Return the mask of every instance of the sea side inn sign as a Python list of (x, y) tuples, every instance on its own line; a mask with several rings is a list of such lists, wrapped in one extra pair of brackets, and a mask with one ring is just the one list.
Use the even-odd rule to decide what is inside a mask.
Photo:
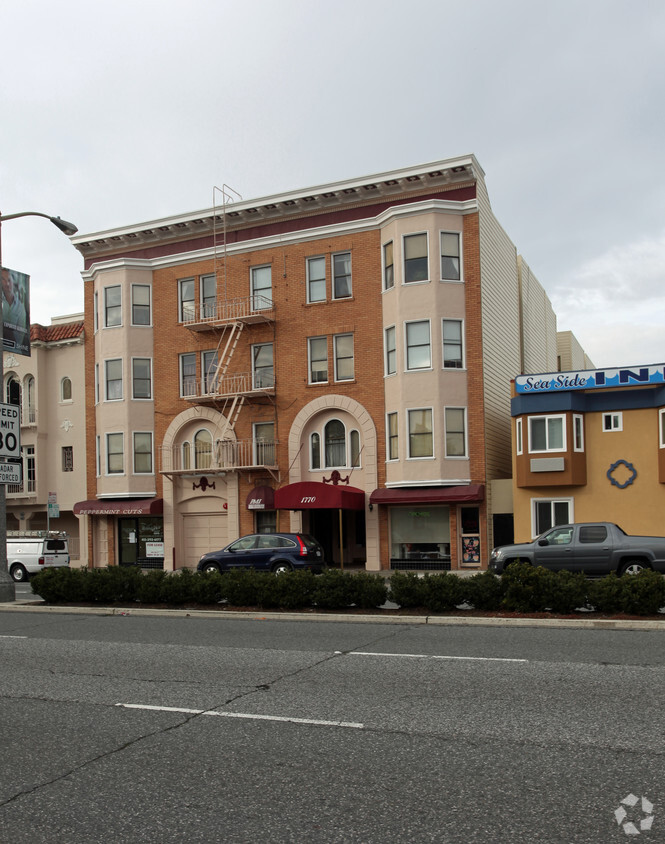
[(531, 375), (520, 375), (515, 378), (515, 389), (517, 394), (531, 394), (550, 393), (559, 391), (586, 390), (598, 388), (621, 387), (643, 385), (665, 385), (665, 364), (652, 365), (628, 368), (589, 370)]

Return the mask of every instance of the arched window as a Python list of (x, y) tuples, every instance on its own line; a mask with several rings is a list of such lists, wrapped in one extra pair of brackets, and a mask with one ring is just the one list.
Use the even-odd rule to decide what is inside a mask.
[(342, 467), (346, 466), (346, 432), (344, 424), (339, 420), (330, 420), (325, 426), (324, 430), (325, 446), (325, 462), (326, 468), (335, 467)]
[(310, 463), (311, 469), (321, 469), (320, 440), (320, 435), (316, 432), (311, 434), (310, 441)]
[(182, 445), (182, 463), (181, 468), (185, 470), (191, 469), (191, 446), (189, 441), (185, 441)]
[(209, 431), (205, 429), (201, 429), (194, 435), (195, 469), (205, 469), (210, 468), (212, 460), (212, 437)]
[(72, 401), (72, 385), (70, 377), (64, 377), (61, 382), (61, 401)]
[(351, 467), (360, 467), (360, 436), (358, 430), (352, 430), (350, 433), (350, 438)]
[(30, 375), (25, 379), (25, 396), (27, 404), (26, 408), (28, 424), (35, 424), (36, 420), (36, 401), (35, 380), (34, 376)]

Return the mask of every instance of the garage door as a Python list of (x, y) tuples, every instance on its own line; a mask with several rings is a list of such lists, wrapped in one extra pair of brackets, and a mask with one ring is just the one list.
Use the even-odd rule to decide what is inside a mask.
[(219, 549), (228, 544), (227, 533), (228, 518), (225, 514), (215, 513), (207, 514), (184, 514), (183, 519), (183, 558), (182, 565), (195, 568), (202, 554)]

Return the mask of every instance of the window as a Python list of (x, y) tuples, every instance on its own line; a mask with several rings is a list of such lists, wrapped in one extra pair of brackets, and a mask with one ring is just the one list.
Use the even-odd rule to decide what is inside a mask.
[(104, 289), (105, 303), (105, 327), (121, 326), (121, 286), (112, 286)]
[(459, 408), (447, 407), (444, 412), (445, 422), (445, 443), (446, 457), (467, 457), (466, 436), (466, 408)]
[(336, 254), (332, 256), (333, 275), (333, 299), (337, 299), (348, 298), (352, 296), (351, 257), (351, 252), (345, 252)]
[(202, 353), (201, 361), (203, 378), (203, 386), (204, 394), (208, 395), (217, 392), (218, 386), (217, 374), (218, 366), (218, 358), (217, 351), (206, 351)]
[(105, 361), (106, 379), (106, 401), (117, 400), (121, 400), (123, 396), (122, 371), (122, 359), (114, 359)]
[(107, 474), (124, 474), (124, 446), (123, 442), (124, 436), (122, 433), (111, 433), (106, 435), (107, 439)]
[(178, 295), (179, 321), (184, 322), (194, 320), (196, 308), (195, 295), (195, 280), (192, 278), (179, 280), (178, 285)]
[(63, 402), (72, 400), (72, 383), (70, 377), (64, 377), (61, 382), (61, 399)]
[(275, 451), (275, 426), (274, 422), (262, 422), (253, 424), (254, 464), (257, 466), (273, 466), (276, 464)]
[(572, 499), (532, 499), (532, 527), (533, 535), (537, 536), (557, 525), (563, 525), (570, 524), (574, 521), (572, 509)]
[(404, 282), (408, 283), (421, 281), (425, 281), (429, 279), (428, 259), (428, 240), (426, 232), (421, 234), (406, 235), (404, 238)]
[(323, 301), (327, 300), (326, 299), (325, 257), (307, 258), (307, 301), (310, 303)]
[(346, 466), (346, 432), (344, 424), (339, 420), (331, 420), (325, 424), (324, 430), (325, 452), (325, 464), (326, 468), (335, 467), (342, 467)]
[(324, 383), (328, 381), (327, 337), (308, 338), (309, 370), (309, 383)]
[(333, 336), (335, 381), (353, 380), (354, 376), (354, 339), (353, 334), (342, 334)]
[(385, 329), (384, 335), (385, 339), (385, 371), (386, 375), (390, 375), (395, 374), (397, 370), (396, 363), (396, 329), (394, 325)]
[(408, 430), (409, 458), (424, 458), (433, 457), (434, 453), (433, 448), (432, 409), (415, 409), (413, 410), (408, 410)]
[(152, 440), (152, 432), (135, 432), (133, 436), (134, 474), (153, 474)]
[(216, 286), (216, 277), (213, 273), (208, 275), (201, 276), (200, 281), (201, 308), (202, 318), (210, 318), (216, 316), (217, 299)]
[(391, 241), (383, 245), (383, 268), (384, 290), (388, 290), (394, 286), (394, 270), (393, 247), (393, 242)]
[(263, 266), (250, 268), (251, 282), (252, 310), (260, 310), (272, 308), (273, 303), (272, 296), (271, 266)]
[(196, 356), (194, 353), (180, 354), (180, 368), (181, 396), (185, 397), (196, 396)]
[(253, 389), (273, 389), (274, 382), (273, 343), (261, 344), (252, 346), (252, 383)]
[(95, 382), (94, 386), (95, 388), (95, 404), (99, 403), (100, 399), (100, 392), (99, 388), (100, 384), (99, 374), (100, 372), (99, 365), (97, 362), (95, 365), (95, 374), (94, 372)]
[[(28, 376), (25, 382), (25, 392), (27, 420), (28, 424), (36, 424), (36, 386), (34, 376)], [(70, 391), (71, 389), (71, 382), (70, 384)]]
[(99, 435), (96, 435), (96, 456), (96, 474), (98, 478), (101, 474), (101, 439)]
[(607, 539), (607, 528), (603, 525), (586, 525), (579, 528), (579, 542), (584, 544), (601, 543), (605, 542)]
[(398, 460), (398, 415), (395, 411), (387, 414), (387, 460)]
[(27, 478), (27, 492), (36, 492), (36, 470), (35, 445), (24, 446), (25, 468), (25, 474)]
[(411, 370), (426, 369), (431, 368), (431, 357), (430, 324), (429, 320), (424, 320), (420, 321), (406, 323), (406, 369)]
[(574, 451), (579, 452), (584, 451), (584, 436), (583, 415), (573, 414), (573, 429)]
[(66, 446), (62, 448), (62, 472), (72, 472), (74, 467), (73, 466), (73, 446)]
[(441, 279), (447, 281), (459, 281), (461, 278), (460, 265), (460, 237), (459, 233), (455, 233), (441, 232)]
[(443, 364), (444, 368), (463, 368), (464, 364), (463, 355), (463, 345), (462, 320), (443, 319), (442, 323), (443, 331)]
[(541, 416), (539, 417), (529, 417), (529, 452), (566, 451), (565, 431), (565, 416)]
[(360, 445), (360, 438), (359, 431), (355, 430), (352, 430), (349, 435), (349, 441), (351, 457), (351, 467), (355, 468), (360, 466), (360, 454), (361, 450)]
[(132, 394), (134, 399), (151, 399), (151, 359), (147, 358), (132, 358)]
[(210, 468), (212, 460), (212, 437), (209, 431), (205, 429), (198, 430), (194, 437), (194, 445), (195, 469), (206, 469)]
[(320, 435), (316, 432), (311, 434), (310, 441), (310, 466), (313, 470), (321, 468), (320, 443)]
[(523, 453), (523, 427), (522, 418), (516, 420), (516, 452), (519, 456)]
[(616, 413), (606, 413), (602, 414), (602, 429), (604, 432), (615, 431), (620, 431), (623, 429), (622, 418), (622, 412)]
[(188, 440), (182, 443), (182, 464), (181, 468), (185, 470), (191, 469), (191, 444)]
[(139, 326), (145, 326), (150, 325), (151, 319), (150, 294), (150, 285), (132, 285), (132, 325)]
[(659, 409), (659, 444), (660, 448), (665, 448), (665, 409)]
[(99, 327), (99, 318), (98, 314), (99, 308), (99, 295), (97, 291), (95, 291), (93, 297), (93, 330), (95, 334)]

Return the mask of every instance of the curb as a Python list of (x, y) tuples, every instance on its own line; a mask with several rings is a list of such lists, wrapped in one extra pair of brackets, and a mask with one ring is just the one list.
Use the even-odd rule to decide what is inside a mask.
[(262, 621), (300, 621), (339, 622), (373, 624), (401, 624), (445, 626), (528, 627), (563, 629), (594, 629), (644, 631), (665, 631), (665, 620), (584, 619), (472, 617), (458, 616), (412, 616), (390, 615), (382, 616), (341, 613), (265, 612), (207, 610), (100, 607), (71, 607), (49, 606), (33, 602), (25, 604), (0, 603), (0, 612), (28, 612), (85, 615), (164, 617), (214, 619), (236, 619)]

